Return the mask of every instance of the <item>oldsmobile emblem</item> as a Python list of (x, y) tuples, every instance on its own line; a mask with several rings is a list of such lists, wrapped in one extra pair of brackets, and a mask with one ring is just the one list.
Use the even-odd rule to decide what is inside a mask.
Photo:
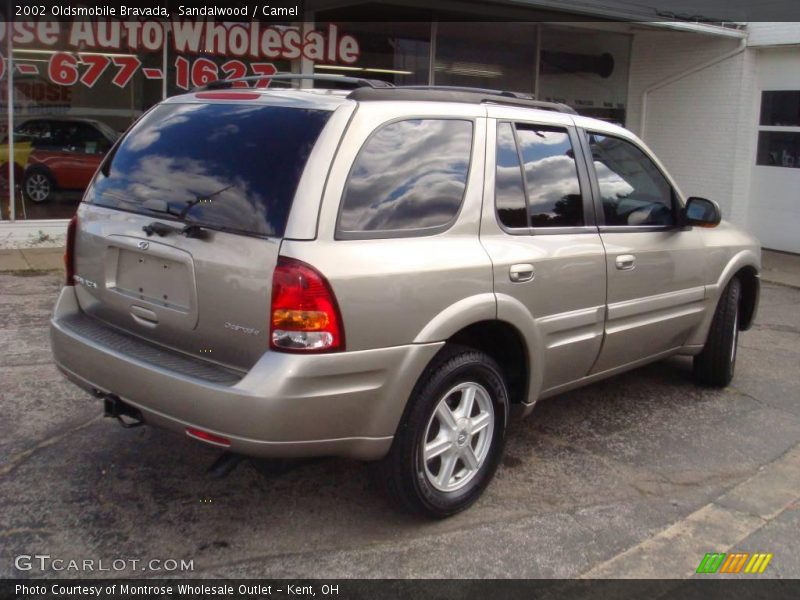
[(149, 247), (149, 242), (147, 241), (141, 240), (143, 241), (139, 241), (137, 245), (140, 250), (147, 250)]

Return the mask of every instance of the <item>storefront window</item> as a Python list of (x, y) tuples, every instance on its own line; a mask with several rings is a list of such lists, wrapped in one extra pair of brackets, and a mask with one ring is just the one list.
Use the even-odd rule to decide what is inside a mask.
[[(154, 22), (147, 29), (147, 48), (141, 38), (129, 44), (129, 31), (118, 22), (99, 24), (77, 22), (15, 22), (10, 32), (13, 46), (13, 99), (15, 187), (13, 212), (10, 201), (7, 162), (3, 169), (2, 219), (31, 219), (64, 219), (72, 216), (91, 178), (105, 155), (122, 132), (144, 111), (162, 98), (162, 46), (164, 38), (164, 25)], [(3, 135), (4, 154), (8, 156), (9, 136), (4, 118)], [(7, 77), (2, 90), (4, 99), (7, 94)]]
[[(314, 71), (321, 74), (352, 76), (383, 80), (396, 85), (427, 85), (429, 81), (430, 51), (430, 24), (422, 22), (395, 22), (391, 23), (369, 22), (338, 23), (339, 30), (348, 33), (358, 40), (359, 53), (353, 62), (316, 61)], [(328, 25), (318, 24), (322, 28)]]
[(625, 123), (625, 115), (630, 54), (630, 35), (562, 27), (543, 26), (540, 63), (539, 97), (546, 101), (562, 102), (573, 107), (581, 114), (621, 124)]
[(531, 94), (534, 89), (538, 25), (529, 23), (478, 23), (444, 22), (438, 24), (436, 44), (434, 81), (436, 85), (476, 87), (520, 92)]

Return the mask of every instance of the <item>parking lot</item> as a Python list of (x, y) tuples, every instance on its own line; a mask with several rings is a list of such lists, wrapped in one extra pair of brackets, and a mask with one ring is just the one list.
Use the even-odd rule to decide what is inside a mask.
[(218, 453), (187, 438), (147, 428), (125, 430), (102, 416), (100, 403), (64, 380), (53, 365), (48, 346), (47, 321), (62, 279), (57, 273), (0, 274), (0, 404), (0, 576), (161, 576), (163, 572), (112, 571), (95, 574), (14, 569), (15, 556), (44, 554), (65, 559), (192, 559), (193, 571), (180, 574), (201, 577), (681, 577), (691, 575), (706, 552), (767, 552), (775, 554), (764, 576), (800, 578), (800, 290), (765, 283), (755, 329), (742, 335), (737, 373), (732, 386), (725, 390), (699, 389), (690, 380), (691, 360), (679, 356), (541, 403), (529, 419), (512, 423), (503, 462), (491, 487), (472, 509), (446, 521), (434, 522), (397, 514), (371, 483), (369, 469), (353, 460), (323, 459), (292, 466), (246, 460), (227, 479), (211, 479), (205, 472)]

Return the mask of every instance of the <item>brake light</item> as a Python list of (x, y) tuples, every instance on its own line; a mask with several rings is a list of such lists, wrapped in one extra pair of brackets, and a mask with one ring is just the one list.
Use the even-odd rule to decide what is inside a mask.
[(250, 100), (257, 99), (261, 96), (259, 93), (249, 92), (201, 92), (196, 94), (197, 98), (205, 99), (226, 100)]
[(77, 215), (74, 215), (70, 220), (67, 229), (66, 243), (65, 247), (64, 258), (65, 274), (66, 278), (65, 285), (70, 286), (74, 285), (75, 240), (77, 232)]
[(273, 276), (270, 327), (270, 345), (273, 350), (293, 352), (327, 352), (344, 350), (344, 333), (337, 303), (331, 288), (325, 277), (310, 265), (294, 259), (279, 257)]

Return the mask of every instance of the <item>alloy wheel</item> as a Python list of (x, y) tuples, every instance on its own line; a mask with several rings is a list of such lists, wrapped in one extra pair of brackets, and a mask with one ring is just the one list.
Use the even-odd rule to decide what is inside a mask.
[(420, 452), (426, 478), (433, 487), (442, 492), (453, 492), (463, 487), (477, 474), (489, 454), (494, 427), (495, 414), (492, 400), (486, 389), (478, 383), (466, 382), (455, 386), (441, 398), (428, 423)]

